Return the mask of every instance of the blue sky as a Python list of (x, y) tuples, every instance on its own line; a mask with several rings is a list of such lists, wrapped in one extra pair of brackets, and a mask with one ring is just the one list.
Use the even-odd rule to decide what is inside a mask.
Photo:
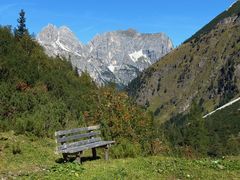
[(108, 31), (132, 28), (144, 33), (164, 32), (173, 40), (174, 45), (178, 45), (220, 13), (230, 6), (236, 0), (170, 0), (99, 0), (0, 0), (0, 25), (11, 25), (16, 26), (16, 19), (21, 8), (26, 11), (27, 25), (30, 31), (36, 34), (45, 26), (49, 23), (59, 26), (66, 25), (72, 30), (83, 43), (86, 43), (90, 40), (97, 34)]

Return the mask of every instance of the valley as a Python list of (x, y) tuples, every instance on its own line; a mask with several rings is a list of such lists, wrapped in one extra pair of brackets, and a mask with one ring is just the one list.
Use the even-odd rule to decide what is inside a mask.
[[(28, 28), (26, 18), (34, 26), (31, 18), (38, 20), (37, 24), (46, 24), (46, 18), (41, 18), (32, 11), (26, 15), (24, 9), (20, 10), (16, 28), (10, 25), (0, 25), (0, 179), (205, 179), (240, 179), (240, 29), (240, 1), (237, 1), (174, 49), (172, 37), (158, 31), (154, 33), (142, 33), (134, 29), (102, 31), (87, 43), (81, 42), (76, 34), (67, 26), (56, 26), (50, 23), (36, 35), (32, 35)], [(76, 154), (64, 163), (63, 154), (56, 154), (55, 131), (66, 130), (95, 125), (101, 126), (98, 133), (104, 141), (112, 140), (116, 142), (110, 149), (110, 161), (104, 161), (104, 148), (97, 149), (98, 157), (93, 159), (90, 148), (82, 154), (82, 164), (76, 162)], [(85, 134), (77, 135), (70, 134), (65, 137), (72, 148), (87, 146), (94, 141), (90, 131), (86, 131)], [(88, 32), (96, 28), (111, 22), (116, 26), (116, 21), (102, 18), (90, 18), (92, 13), (86, 12), (77, 18), (85, 17), (90, 23), (95, 20), (100, 21), (91, 28), (87, 28)], [(137, 17), (152, 29), (159, 25), (148, 23), (155, 13), (145, 7), (155, 4), (147, 3), (143, 7), (150, 14), (154, 14), (147, 19)], [(60, 19), (77, 24), (73, 16), (67, 15), (62, 10), (59, 14), (52, 10)], [(17, 5), (5, 6), (2, 10), (0, 4), (0, 13)], [(56, 6), (64, 5), (73, 8), (73, 4), (60, 3)], [(77, 138), (83, 138), (78, 142), (72, 142)], [(123, 6), (127, 13), (128, 6)], [(73, 9), (71, 13), (80, 12)], [(134, 6), (142, 6), (142, 4), (134, 4)], [(63, 143), (62, 148), (67, 146)], [(125, 15), (122, 11), (121, 17)], [(51, 1), (46, 4), (51, 5)]]

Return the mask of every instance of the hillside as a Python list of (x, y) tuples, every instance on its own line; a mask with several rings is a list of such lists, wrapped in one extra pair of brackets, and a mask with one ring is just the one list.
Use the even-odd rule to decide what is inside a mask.
[[(79, 77), (77, 73), (72, 67), (70, 63), (58, 58), (49, 58), (44, 52), (40, 45), (31, 38), (28, 33), (18, 38), (12, 31), (10, 27), (0, 27), (0, 119), (0, 132), (5, 131), (14, 130), (16, 134), (22, 134), (33, 135), (39, 138), (46, 137), (52, 138), (56, 130), (66, 129), (100, 124), (102, 128), (102, 135), (104, 139), (110, 139), (118, 141), (114, 153), (116, 157), (123, 157), (134, 156), (138, 154), (151, 154), (151, 149), (150, 145), (152, 140), (152, 118), (142, 109), (137, 106), (130, 100), (125, 92), (118, 92), (113, 85), (99, 88), (94, 83), (87, 73), (84, 73)], [(125, 152), (120, 150), (127, 145)]]
[[(239, 155), (240, 151), (240, 133), (239, 135), (240, 125), (239, 119), (240, 117), (240, 113), (239, 109), (240, 105), (240, 101), (238, 101), (233, 104), (217, 111), (210, 115), (205, 118), (202, 118), (201, 110), (197, 107), (192, 108), (189, 114), (185, 115), (179, 115), (174, 117), (169, 121), (165, 122), (162, 126), (164, 130), (164, 133), (174, 149), (178, 150), (182, 148), (191, 147), (192, 150), (200, 152), (202, 154), (206, 154), (210, 156), (222, 156), (227, 154), (230, 155)], [(191, 154), (191, 150), (187, 153)]]
[(194, 39), (197, 38), (201, 37), (200, 36), (209, 32), (213, 29), (214, 29), (216, 25), (222, 21), (224, 19), (230, 17), (235, 16), (240, 14), (240, 1), (238, 0), (233, 4), (233, 5), (226, 10), (220, 14), (206, 25), (194, 34), (192, 37), (185, 41), (185, 42), (189, 42)]
[(129, 85), (129, 93), (133, 96), (137, 103), (152, 111), (155, 117), (159, 122), (163, 122), (180, 113), (187, 113), (194, 99), (203, 109), (203, 113), (206, 114), (239, 95), (240, 83), (240, 40), (239, 36), (240, 30), (240, 17), (236, 13), (239, 8), (240, 10), (240, 3), (236, 2), (229, 10), (224, 13), (230, 15), (221, 15), (222, 19), (218, 19), (217, 23), (204, 33), (201, 33), (196, 37), (188, 41), (170, 53), (146, 70)]

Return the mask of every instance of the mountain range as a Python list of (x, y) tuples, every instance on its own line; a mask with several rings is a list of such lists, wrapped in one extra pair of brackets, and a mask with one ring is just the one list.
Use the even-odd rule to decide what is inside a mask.
[(86, 45), (79, 41), (72, 31), (68, 27), (64, 26), (59, 28), (49, 23), (37, 36), (37, 41), (42, 45), (49, 56), (59, 56), (71, 61), (73, 67), (77, 68), (79, 74), (85, 71), (87, 71), (95, 82), (99, 85), (103, 85), (113, 81), (120, 86), (125, 86), (132, 80), (137, 77), (139, 73), (168, 53), (173, 49), (173, 44), (169, 37), (163, 33), (147, 34), (143, 34), (136, 31), (137, 30), (130, 29), (123, 31), (116, 31), (104, 33), (96, 36)]
[(169, 37), (162, 33), (152, 34), (142, 34), (132, 29), (124, 31), (119, 31), (109, 32), (98, 35), (86, 45), (80, 42), (69, 28), (64, 26), (59, 28), (50, 24), (41, 31), (37, 37), (38, 42), (44, 47), (48, 55), (53, 56), (60, 56), (70, 60), (73, 66), (77, 68), (79, 74), (86, 70), (98, 85), (102, 85), (112, 82), (116, 82), (119, 86), (124, 86), (128, 85), (128, 91), (138, 104), (153, 112), (154, 115), (160, 122), (165, 121), (179, 113), (186, 113), (190, 108), (193, 101), (196, 101), (202, 108), (205, 114), (210, 112), (239, 95), (240, 83), (240, 68), (239, 59), (240, 41), (238, 35), (240, 32), (240, 2), (238, 1), (211, 21), (177, 48), (173, 49), (173, 45)]

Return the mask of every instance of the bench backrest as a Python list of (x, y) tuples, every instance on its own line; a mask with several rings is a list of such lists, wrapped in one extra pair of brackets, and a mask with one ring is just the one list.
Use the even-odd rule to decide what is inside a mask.
[(98, 125), (94, 126), (92, 126), (80, 128), (73, 129), (60, 131), (55, 132), (56, 142), (62, 144), (56, 149), (59, 151), (63, 150), (67, 148), (72, 148), (83, 145), (96, 142), (101, 141), (101, 138), (96, 136), (101, 134), (100, 130), (99, 132), (100, 126)]

